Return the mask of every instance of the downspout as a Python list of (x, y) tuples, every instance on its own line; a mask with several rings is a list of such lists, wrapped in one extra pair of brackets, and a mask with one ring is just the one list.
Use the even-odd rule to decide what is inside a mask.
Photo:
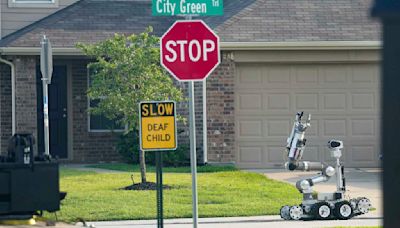
[(203, 81), (202, 87), (203, 91), (202, 90), (203, 96), (203, 164), (207, 164), (208, 162), (208, 144), (207, 139), (208, 141), (207, 135), (208, 137), (207, 126), (207, 104), (206, 106), (207, 100), (207, 94), (206, 85), (207, 83), (205, 78)]
[(11, 83), (12, 87), (11, 91), (12, 95), (12, 135), (14, 135), (16, 131), (16, 123), (15, 100), (15, 65), (11, 62), (4, 59), (0, 57), (0, 62), (4, 63), (10, 66), (11, 70)]

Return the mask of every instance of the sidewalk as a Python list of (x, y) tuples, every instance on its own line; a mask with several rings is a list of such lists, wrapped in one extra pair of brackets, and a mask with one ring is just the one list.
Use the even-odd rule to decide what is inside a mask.
[[(362, 216), (349, 220), (340, 220), (318, 221), (284, 221), (278, 216), (258, 216), (254, 217), (244, 217), (222, 218), (209, 218), (199, 219), (199, 228), (273, 228), (287, 227), (292, 228), (315, 228), (324, 227), (347, 226), (382, 226), (383, 221), (380, 217), (366, 216)], [(150, 228), (157, 227), (157, 220), (144, 220), (142, 221), (126, 221), (104, 222), (92, 222), (87, 224), (92, 224), (98, 228), (126, 228), (130, 227), (139, 228)], [(192, 219), (173, 219), (164, 221), (165, 228), (193, 228)]]

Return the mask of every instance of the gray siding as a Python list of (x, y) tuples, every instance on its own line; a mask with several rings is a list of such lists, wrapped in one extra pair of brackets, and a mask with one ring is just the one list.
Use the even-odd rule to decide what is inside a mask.
[(61, 9), (65, 8), (65, 7), (74, 3), (79, 0), (59, 0), (59, 8), (24, 8), (8, 7), (8, 0), (0, 0), (1, 4), (0, 7), (1, 11), (0, 13), (1, 33), (1, 37), (3, 37), (18, 30), (43, 18)]

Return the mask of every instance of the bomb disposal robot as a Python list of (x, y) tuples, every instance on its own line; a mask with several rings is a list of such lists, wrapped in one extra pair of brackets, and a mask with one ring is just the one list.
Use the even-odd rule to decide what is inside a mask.
[[(310, 127), (311, 115), (309, 115), (306, 123), (300, 122), (304, 112), (296, 113), (296, 118), (291, 132), (287, 142), (287, 151), (288, 161), (285, 165), (285, 168), (291, 171), (297, 170), (306, 171), (320, 171), (318, 175), (310, 178), (301, 180), (296, 183), (296, 187), (303, 195), (303, 200), (300, 205), (290, 206), (283, 206), (280, 211), (281, 217), (286, 220), (309, 220), (318, 219), (322, 220), (329, 219), (349, 219), (355, 216), (367, 213), (371, 207), (371, 203), (369, 199), (363, 197), (346, 200), (345, 195), (346, 191), (344, 173), (344, 168), (340, 162), (340, 158), (342, 154), (343, 142), (338, 140), (329, 140), (328, 145), (332, 157), (336, 159), (335, 168), (325, 163), (317, 162), (301, 161), (305, 147), (306, 141), (304, 136), (307, 128)], [(313, 194), (312, 186), (322, 182), (326, 182), (336, 174), (336, 180), (337, 190), (332, 193), (323, 193)]]

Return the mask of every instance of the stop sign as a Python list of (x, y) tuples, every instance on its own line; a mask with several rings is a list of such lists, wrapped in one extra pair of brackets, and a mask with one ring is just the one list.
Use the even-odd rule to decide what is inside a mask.
[(161, 59), (161, 63), (178, 81), (195, 81), (202, 80), (209, 76), (214, 69), (219, 65), (220, 61), (219, 38), (202, 20), (192, 20), (190, 21), (176, 21), (162, 37), (160, 43)]

